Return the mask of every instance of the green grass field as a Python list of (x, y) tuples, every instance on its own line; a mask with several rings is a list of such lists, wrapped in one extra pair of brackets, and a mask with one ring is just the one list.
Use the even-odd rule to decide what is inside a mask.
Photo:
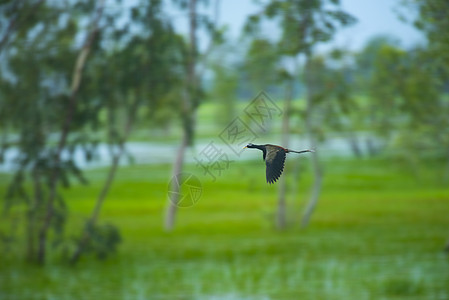
[[(302, 158), (302, 171), (299, 183), (289, 181), (290, 187), (297, 186), (297, 199), (289, 199), (288, 208), (289, 228), (282, 232), (273, 228), (278, 186), (264, 184), (264, 167), (262, 161), (236, 162), (215, 183), (200, 176), (203, 186), (202, 198), (194, 207), (178, 209), (177, 222), (174, 232), (165, 233), (162, 227), (170, 165), (122, 167), (102, 211), (101, 220), (119, 226), (123, 240), (117, 253), (102, 262), (92, 256), (86, 257), (74, 267), (61, 262), (59, 251), (54, 252), (45, 268), (24, 263), (19, 243), (8, 251), (3, 248), (0, 266), (0, 299), (449, 299), (449, 256), (442, 251), (449, 236), (449, 188), (439, 180), (442, 169), (438, 163), (428, 164), (421, 170), (421, 178), (417, 179), (411, 173), (384, 159), (368, 159), (360, 160), (328, 159), (324, 161), (325, 173), (322, 197), (308, 229), (299, 229), (300, 214), (308, 198), (312, 181), (308, 158)], [(79, 228), (91, 210), (105, 173), (104, 169), (87, 172), (90, 182), (88, 186), (76, 185), (65, 192), (70, 214), (66, 232), (68, 238), (79, 233)], [(11, 217), (22, 218), (19, 210), (13, 216), (3, 217), (0, 229), (7, 230), (11, 225)], [(186, 166), (187, 171), (198, 172), (194, 166)], [(293, 164), (287, 164), (287, 170), (292, 169)], [(5, 186), (2, 175), (2, 194)], [(20, 239), (20, 226), (17, 230)]]

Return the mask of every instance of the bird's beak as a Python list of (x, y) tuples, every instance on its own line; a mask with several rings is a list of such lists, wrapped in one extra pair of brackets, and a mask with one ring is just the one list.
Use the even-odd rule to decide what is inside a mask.
[(243, 149), (247, 148), (247, 146), (244, 146)]

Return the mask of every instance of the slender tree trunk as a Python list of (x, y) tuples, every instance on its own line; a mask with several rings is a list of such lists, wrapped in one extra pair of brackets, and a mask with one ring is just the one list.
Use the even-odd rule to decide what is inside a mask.
[[(301, 179), (301, 163), (302, 163), (300, 159), (296, 160), (295, 159), (294, 163), (292, 175), (292, 180), (295, 184), (292, 186), (291, 191), (292, 199), (298, 199), (299, 189), (299, 183)], [(301, 211), (298, 211), (295, 209), (294, 215), (301, 215)]]
[(362, 152), (356, 136), (354, 133), (349, 133), (350, 135), (348, 138), (349, 144), (353, 154), (357, 157), (360, 158), (362, 157)]
[[(171, 184), (170, 191), (173, 195), (168, 200), (166, 211), (165, 222), (164, 227), (166, 231), (171, 231), (174, 227), (177, 209), (177, 204), (179, 200), (180, 184), (176, 180), (172, 180), (172, 186)], [(183, 166), (185, 154), (187, 147), (187, 134), (188, 133), (184, 132), (181, 143), (178, 149), (172, 172), (172, 179), (177, 175), (182, 173)]]
[(119, 152), (113, 158), (112, 163), (110, 168), (105, 182), (102, 189), (99, 194), (93, 210), (91, 216), (87, 222), (76, 250), (70, 259), (70, 263), (76, 263), (85, 249), (86, 245), (89, 240), (89, 234), (88, 229), (95, 225), (104, 202), (109, 191), (111, 185), (114, 179), (121, 157), (123, 153), (123, 148), (121, 148)]
[[(446, 162), (446, 168), (445, 173), (443, 177), (443, 182), (446, 183), (449, 181), (449, 147), (447, 151)], [(449, 242), (448, 245), (449, 247)]]
[[(309, 223), (312, 215), (318, 202), (321, 190), (322, 178), (322, 173), (321, 168), (318, 157), (318, 150), (312, 153), (312, 165), (314, 176), (314, 180), (311, 197), (307, 205), (303, 215), (301, 223), (301, 227), (305, 228)], [(314, 83), (311, 78), (310, 73), (310, 53), (306, 53), (306, 68), (305, 73), (307, 86), (306, 103), (306, 129), (310, 142), (312, 149), (316, 148), (316, 142), (313, 130), (313, 126), (312, 122), (314, 106), (313, 108), (313, 98), (315, 91), (314, 87)]]
[[(312, 163), (314, 175), (314, 182), (311, 197), (305, 209), (301, 223), (301, 227), (304, 228), (308, 226), (311, 217), (315, 209), (319, 199), (321, 191), (322, 181), (322, 173), (317, 152), (315, 151), (312, 155)], [(311, 144), (314, 145), (314, 143)]]
[(35, 255), (36, 248), (35, 247), (36, 240), (35, 239), (36, 215), (41, 202), (42, 202), (42, 193), (41, 184), (39, 180), (39, 176), (38, 171), (36, 166), (32, 173), (33, 186), (34, 194), (31, 201), (33, 201), (29, 206), (27, 214), (27, 233), (26, 231), (27, 237), (27, 252), (26, 256), (27, 260), (31, 262), (36, 258)]
[[(294, 183), (298, 183), (300, 180), (300, 173), (301, 169), (300, 164), (300, 160), (296, 160), (294, 163), (292, 178)], [(296, 199), (298, 194), (299, 189), (299, 185), (298, 184), (294, 184), (291, 191), (292, 199)]]
[[(291, 104), (293, 96), (293, 86), (294, 82), (292, 78), (288, 82), (286, 86), (286, 93), (285, 97), (283, 117), (282, 122), (282, 146), (288, 149), (289, 143), (290, 124)], [(286, 192), (287, 188), (286, 177), (286, 169), (284, 172), (284, 176), (281, 176), (279, 183), (278, 196), (277, 222), (277, 229), (285, 229), (287, 224), (286, 217)]]
[(51, 176), (50, 189), (49, 196), (46, 208), (46, 214), (44, 218), (43, 224), (39, 232), (39, 241), (37, 259), (39, 264), (45, 264), (47, 238), (48, 230), (54, 215), (54, 202), (57, 192), (57, 182), (59, 178), (59, 172), (62, 152), (65, 147), (77, 101), (77, 95), (80, 85), (82, 77), (82, 73), (93, 42), (98, 32), (98, 24), (101, 17), (104, 5), (104, 0), (100, 2), (97, 11), (96, 16), (93, 22), (93, 27), (84, 44), (77, 58), (72, 78), (71, 90), (69, 100), (67, 111), (54, 160), (54, 167)]
[(98, 219), (101, 210), (106, 199), (108, 193), (113, 182), (120, 162), (120, 160), (124, 153), (125, 149), (125, 144), (129, 137), (136, 116), (140, 101), (140, 96), (134, 102), (127, 120), (122, 138), (120, 139), (119, 146), (119, 152), (113, 156), (112, 163), (107, 176), (104, 184), (97, 198), (94, 208), (90, 217), (85, 227), (81, 238), (75, 251), (70, 260), (71, 263), (76, 263), (84, 251), (87, 243), (89, 239), (89, 235), (88, 228), (95, 225)]
[[(195, 69), (196, 65), (196, 54), (197, 50), (196, 31), (197, 25), (196, 0), (189, 0), (189, 37), (190, 47), (188, 57), (187, 70), (186, 91), (183, 97), (182, 109), (183, 129), (183, 135), (173, 167), (172, 178), (182, 173), (186, 148), (192, 143), (196, 108), (198, 104), (197, 101), (197, 93), (198, 83)], [(167, 206), (165, 216), (164, 227), (166, 231), (171, 231), (174, 227), (177, 208), (176, 204), (178, 201), (179, 186), (174, 179), (173, 184), (170, 188), (173, 196), (167, 200)]]
[(366, 144), (369, 155), (372, 157), (376, 155), (377, 155), (378, 151), (377, 147), (375, 146), (372, 138), (368, 137), (366, 139)]

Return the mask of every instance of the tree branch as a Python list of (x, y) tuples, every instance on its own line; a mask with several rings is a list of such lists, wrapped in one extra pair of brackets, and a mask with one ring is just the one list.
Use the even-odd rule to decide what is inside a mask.
[(112, 164), (110, 168), (105, 182), (98, 196), (93, 210), (91, 216), (87, 222), (86, 226), (79, 241), (78, 246), (70, 260), (71, 263), (76, 263), (85, 249), (86, 245), (89, 240), (89, 234), (88, 230), (89, 226), (94, 226), (97, 221), (102, 207), (114, 179), (120, 160), (125, 150), (125, 144), (130, 134), (140, 102), (141, 97), (138, 97), (133, 103), (124, 129), (124, 133), (122, 137), (119, 142), (119, 151), (113, 157)]

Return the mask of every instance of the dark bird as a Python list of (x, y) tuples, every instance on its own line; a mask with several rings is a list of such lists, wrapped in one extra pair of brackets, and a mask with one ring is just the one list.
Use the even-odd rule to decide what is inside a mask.
[(263, 159), (266, 164), (266, 177), (267, 183), (273, 183), (277, 181), (281, 175), (283, 171), (286, 154), (292, 152), (296, 153), (315, 152), (311, 150), (296, 151), (284, 148), (280, 146), (269, 144), (261, 145), (257, 145), (250, 143), (243, 148), (256, 148), (263, 151)]

